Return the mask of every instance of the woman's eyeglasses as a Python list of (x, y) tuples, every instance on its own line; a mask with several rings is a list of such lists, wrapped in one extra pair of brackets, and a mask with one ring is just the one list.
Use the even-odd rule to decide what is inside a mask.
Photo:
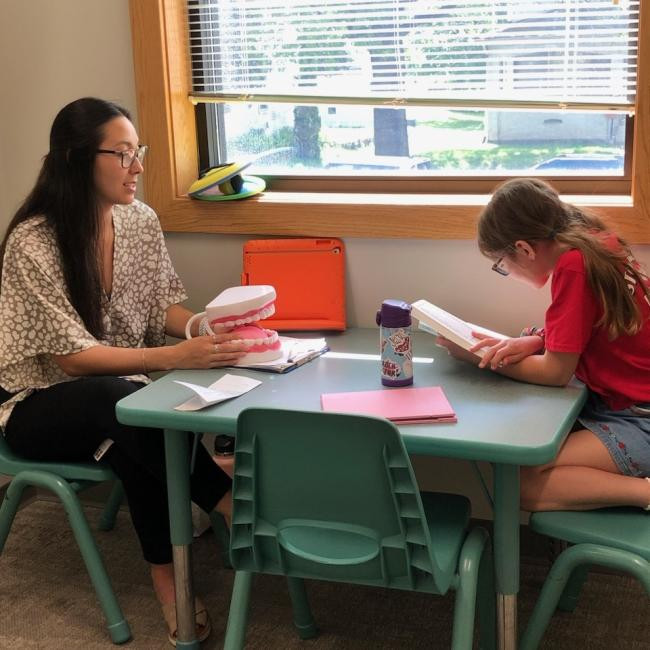
[(505, 268), (504, 263), (504, 256), (502, 256), (492, 265), (491, 269), (497, 273), (503, 276), (509, 276), (509, 271)]
[(112, 155), (120, 156), (121, 167), (127, 169), (131, 166), (137, 157), (138, 162), (142, 164), (146, 153), (148, 149), (148, 145), (139, 145), (137, 149), (128, 149), (121, 151), (101, 149), (96, 150), (97, 153), (114, 154)]

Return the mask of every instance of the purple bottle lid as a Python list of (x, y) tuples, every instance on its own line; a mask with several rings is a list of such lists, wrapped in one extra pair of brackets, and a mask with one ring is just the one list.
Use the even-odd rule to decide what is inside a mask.
[(387, 328), (406, 327), (411, 326), (411, 305), (401, 300), (388, 299), (383, 301), (381, 309), (377, 311), (376, 318), (377, 324)]

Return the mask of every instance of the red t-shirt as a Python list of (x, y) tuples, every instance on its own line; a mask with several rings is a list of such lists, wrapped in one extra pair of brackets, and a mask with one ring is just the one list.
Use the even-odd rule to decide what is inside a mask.
[(602, 314), (602, 308), (588, 281), (583, 255), (578, 249), (572, 249), (561, 255), (553, 271), (551, 287), (552, 303), (546, 313), (545, 325), (546, 347), (549, 351), (581, 354), (574, 374), (593, 391), (601, 395), (612, 410), (624, 409), (635, 403), (650, 402), (650, 304), (640, 284), (632, 277), (626, 277), (629, 290), (633, 292), (640, 307), (644, 325), (640, 332), (632, 336), (622, 335), (610, 341), (606, 329), (595, 326)]

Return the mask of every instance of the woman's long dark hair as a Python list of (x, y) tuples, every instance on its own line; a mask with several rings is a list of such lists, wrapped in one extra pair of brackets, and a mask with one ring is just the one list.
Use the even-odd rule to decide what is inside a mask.
[(21, 223), (36, 215), (42, 215), (53, 229), (60, 254), (62, 268), (71, 303), (79, 314), (89, 332), (97, 338), (103, 338), (104, 330), (101, 312), (101, 288), (98, 246), (100, 223), (98, 205), (94, 180), (94, 164), (96, 152), (103, 138), (103, 127), (112, 119), (123, 116), (130, 120), (129, 111), (115, 104), (101, 99), (86, 97), (69, 103), (55, 117), (50, 133), (50, 149), (46, 156), (34, 187), (10, 222), (0, 248), (0, 280), (7, 241), (13, 230)]

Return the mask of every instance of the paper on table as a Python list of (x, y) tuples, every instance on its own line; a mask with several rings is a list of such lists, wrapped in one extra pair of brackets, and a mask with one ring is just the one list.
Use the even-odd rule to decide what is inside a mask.
[(328, 348), (325, 338), (314, 338), (304, 339), (291, 337), (279, 336), (282, 348), (282, 356), (277, 359), (270, 361), (254, 363), (248, 363), (243, 361), (234, 365), (238, 367), (257, 370), (262, 370), (281, 373), (301, 365), (325, 352)]
[(448, 401), (444, 392), (440, 386), (426, 386), (424, 387), (410, 387), (336, 393), (326, 393), (321, 395), (321, 403), (323, 411), (328, 411), (366, 414), (384, 417), (400, 424), (408, 424), (438, 422), (445, 423), (457, 421), (455, 412)]
[(246, 377), (226, 374), (208, 387), (202, 386), (178, 380), (174, 381), (192, 390), (197, 395), (173, 408), (180, 411), (192, 411), (199, 410), (206, 407), (241, 395), (249, 391), (259, 385), (262, 381)]

